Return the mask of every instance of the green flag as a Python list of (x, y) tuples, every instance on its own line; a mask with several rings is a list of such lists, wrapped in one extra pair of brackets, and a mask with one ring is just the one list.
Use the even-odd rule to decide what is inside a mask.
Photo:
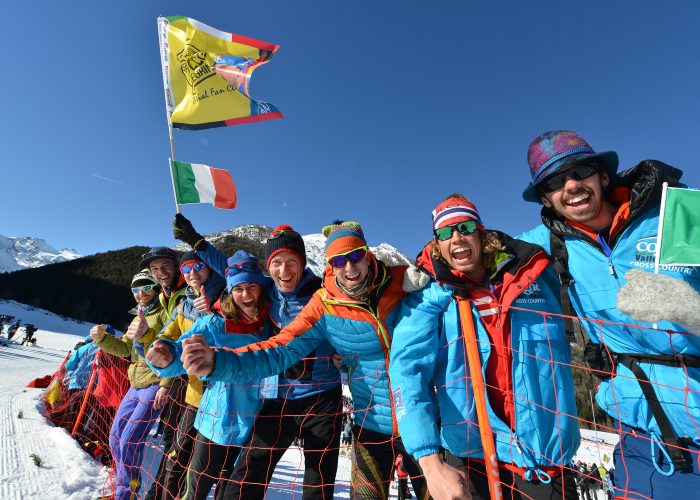
[(669, 264), (691, 266), (700, 266), (700, 190), (677, 188), (667, 188), (665, 206), (662, 226), (661, 245), (659, 256), (659, 264)]

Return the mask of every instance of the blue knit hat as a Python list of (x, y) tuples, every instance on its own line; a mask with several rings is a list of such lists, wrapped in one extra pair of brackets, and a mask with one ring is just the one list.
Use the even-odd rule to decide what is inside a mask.
[(260, 268), (257, 257), (243, 250), (239, 250), (227, 260), (228, 267), (225, 270), (227, 291), (230, 293), (235, 286), (245, 283), (254, 283), (264, 287), (265, 279)]

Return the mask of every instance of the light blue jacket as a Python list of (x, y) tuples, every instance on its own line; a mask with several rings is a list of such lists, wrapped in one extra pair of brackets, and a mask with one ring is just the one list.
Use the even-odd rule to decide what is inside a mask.
[(338, 289), (331, 271), (327, 270), (323, 289), (317, 291), (295, 320), (277, 335), (257, 345), (255, 350), (250, 349), (236, 354), (226, 351), (216, 351), (214, 371), (204, 379), (237, 382), (243, 377), (254, 376), (260, 378), (281, 372), (298, 362), (325, 341), (329, 342), (349, 368), (348, 384), (352, 394), (354, 410), (353, 420), (361, 427), (390, 436), (398, 434), (395, 424), (388, 372), (392, 333), (398, 313), (400, 301), (403, 297), (402, 282), (405, 266), (387, 266), (377, 261), (375, 269), (375, 280), (369, 301), (373, 306), (349, 298)]
[[(666, 321), (658, 322), (656, 331), (651, 329), (652, 323), (637, 322), (617, 309), (616, 302), (618, 291), (626, 283), (625, 274), (631, 269), (641, 268), (653, 272), (654, 254), (657, 243), (660, 183), (667, 179), (670, 175), (663, 164), (654, 168), (644, 164), (621, 174), (621, 185), (630, 187), (632, 212), (627, 223), (609, 247), (593, 240), (543, 210), (543, 224), (519, 237), (540, 245), (550, 252), (550, 228), (563, 235), (567, 247), (569, 271), (574, 281), (568, 289), (577, 316), (606, 322), (582, 321), (587, 333), (593, 342), (603, 342), (613, 353), (644, 354), (670, 354), (700, 356), (700, 337), (690, 334), (668, 334), (665, 330), (684, 331), (681, 326)], [(698, 438), (700, 423), (700, 368), (668, 366), (643, 362), (639, 364), (653, 385), (656, 394), (678, 437)], [(613, 377), (600, 383), (596, 396), (597, 403), (613, 418), (633, 427), (661, 436), (660, 430), (634, 374), (623, 364), (618, 363)], [(661, 266), (660, 272), (689, 283), (694, 289), (700, 291), (700, 267)], [(647, 193), (643, 199), (638, 193)]]
[[(492, 277), (492, 282), (503, 281), (500, 315), (504, 321), (510, 320), (512, 360), (511, 376), (513, 393), (514, 429), (494, 412), (486, 393), (488, 416), (493, 432), (498, 460), (519, 467), (528, 479), (544, 474), (539, 468), (564, 466), (572, 458), (579, 445), (579, 434), (572, 376), (570, 368), (571, 356), (562, 321), (545, 313), (559, 313), (557, 282), (544, 252), (536, 247), (501, 236), (508, 241), (509, 252), (518, 249), (519, 257), (509, 257), (508, 264)], [(441, 447), (460, 457), (484, 458), (471, 383), (459, 311), (457, 297), (467, 294), (466, 285), (446, 273), (447, 265), (436, 273), (430, 265), (425, 270), (441, 281), (432, 280), (427, 288), (408, 295), (404, 300), (394, 333), (390, 372), (399, 428), (404, 446), (416, 459), (439, 452)], [(492, 349), (488, 334), (476, 305), (470, 303), (481, 359), (482, 373), (486, 381), (486, 368)], [(482, 314), (494, 314), (490, 308)]]
[[(277, 394), (277, 398), (293, 400), (314, 396), (322, 392), (338, 387), (340, 383), (339, 371), (332, 362), (332, 357), (335, 352), (333, 348), (327, 341), (323, 339), (313, 351), (307, 354), (308, 358), (300, 361), (279, 375)], [(321, 286), (321, 280), (307, 268), (296, 288), (292, 292), (284, 293), (279, 290), (271, 278), (266, 277), (266, 289), (270, 302), (269, 314), (271, 321), (270, 336), (275, 335), (292, 321), (309, 301), (314, 292)], [(227, 259), (220, 251), (208, 243), (204, 243), (197, 248), (196, 253), (218, 274), (223, 276), (227, 265)]]
[[(194, 426), (204, 436), (215, 443), (228, 446), (240, 446), (247, 442), (253, 427), (255, 417), (262, 404), (262, 400), (259, 394), (259, 382), (249, 378), (237, 385), (224, 382), (212, 382), (206, 385), (199, 407)], [(182, 352), (182, 340), (196, 334), (202, 334), (210, 346), (236, 348), (261, 340), (264, 335), (248, 333), (243, 334), (225, 332), (224, 318), (218, 314), (211, 314), (197, 319), (190, 329), (180, 337), (178, 341), (159, 339), (170, 347), (173, 355), (173, 362), (165, 368), (159, 369), (148, 363), (158, 376), (171, 378), (186, 373), (180, 358)]]
[(73, 352), (64, 366), (68, 373), (69, 379), (68, 390), (78, 389), (83, 389), (87, 387), (92, 371), (92, 367), (98, 348), (96, 344), (90, 340), (89, 335), (86, 339), (86, 343)]

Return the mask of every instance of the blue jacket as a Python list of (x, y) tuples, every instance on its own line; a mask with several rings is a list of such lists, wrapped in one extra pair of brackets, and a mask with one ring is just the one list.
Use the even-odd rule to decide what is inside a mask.
[[(543, 224), (522, 235), (522, 239), (541, 245), (549, 252), (550, 246), (550, 231), (563, 236), (567, 248), (569, 271), (575, 281), (568, 287), (572, 304), (578, 317), (615, 323), (582, 322), (592, 342), (603, 342), (612, 353), (642, 354), (675, 354), (700, 356), (700, 337), (680, 334), (668, 334), (665, 330), (684, 331), (682, 327), (665, 321), (658, 323), (657, 330), (651, 330), (652, 324), (635, 321), (615, 308), (618, 290), (626, 283), (625, 275), (629, 269), (640, 268), (653, 271), (655, 249), (657, 238), (661, 183), (668, 180), (671, 185), (677, 185), (682, 172), (660, 162), (646, 161), (636, 167), (620, 174), (616, 184), (630, 191), (630, 214), (628, 220), (606, 246), (566, 223), (550, 210), (544, 208), (542, 214)], [(697, 438), (700, 421), (700, 368), (668, 366), (641, 362), (640, 365), (649, 379), (677, 437)], [(613, 377), (600, 383), (596, 397), (598, 403), (612, 418), (660, 437), (661, 432), (633, 373), (625, 365), (617, 363)], [(660, 272), (689, 283), (696, 290), (700, 290), (700, 267), (661, 266)], [(627, 325), (639, 325), (644, 328), (635, 328)]]
[[(339, 371), (332, 362), (332, 357), (336, 350), (324, 339), (315, 349), (306, 355), (307, 359), (302, 360), (279, 375), (277, 398), (294, 400), (317, 395), (321, 392), (335, 388), (340, 385)], [(266, 288), (270, 302), (269, 314), (271, 322), (270, 336), (275, 335), (292, 321), (309, 301), (314, 292), (321, 287), (321, 279), (317, 277), (307, 268), (294, 291), (287, 293), (281, 292), (271, 278), (266, 278)], [(223, 276), (227, 265), (226, 257), (212, 245), (204, 243), (197, 248), (196, 252), (215, 272)]]
[[(491, 284), (503, 283), (499, 296), (488, 294), (498, 302), (500, 321), (510, 321), (510, 342), (507, 346), (511, 354), (512, 404), (515, 425), (505, 422), (493, 411), (487, 390), (487, 408), (499, 462), (511, 464), (524, 473), (527, 479), (543, 473), (542, 468), (564, 466), (572, 458), (579, 445), (579, 434), (572, 376), (570, 368), (571, 354), (562, 321), (546, 313), (560, 313), (558, 302), (558, 285), (546, 255), (540, 248), (497, 233), (506, 244), (507, 252), (491, 279)], [(417, 263), (434, 277), (429, 286), (405, 297), (394, 333), (390, 370), (399, 428), (404, 446), (416, 459), (439, 452), (441, 446), (459, 457), (484, 457), (471, 385), (458, 304), (459, 300), (469, 301), (470, 285), (454, 275), (445, 264), (430, 257), (427, 248)], [(481, 358), (481, 369), (486, 381), (486, 367), (492, 354), (492, 344), (481, 316), (494, 314), (492, 301), (480, 311), (473, 300), (470, 305)]]
[[(252, 382), (250, 376), (240, 386), (222, 382), (214, 382), (207, 385), (202, 396), (194, 426), (205, 437), (215, 443), (228, 446), (240, 446), (247, 441), (253, 428), (255, 417), (262, 403), (259, 393), (259, 382)], [(255, 333), (245, 333), (225, 332), (225, 322), (222, 316), (216, 313), (198, 318), (191, 328), (176, 341), (158, 339), (170, 347), (173, 354), (173, 362), (165, 368), (159, 369), (148, 363), (158, 376), (171, 378), (186, 373), (180, 358), (182, 352), (182, 340), (196, 334), (202, 334), (210, 346), (237, 348), (263, 339), (262, 331)]]
[(68, 373), (69, 379), (68, 390), (78, 389), (83, 389), (87, 387), (92, 371), (92, 367), (98, 348), (88, 335), (86, 338), (86, 343), (73, 352), (64, 366)]
[(387, 435), (397, 435), (388, 375), (388, 367), (391, 345), (391, 337), (401, 298), (405, 295), (402, 289), (402, 281), (406, 266), (394, 266), (390, 267), (372, 258), (375, 275), (373, 288), (367, 303), (357, 301), (349, 298), (338, 289), (331, 271), (327, 266), (323, 289), (317, 291), (295, 320), (275, 336), (264, 342), (234, 352), (216, 351), (214, 371), (205, 379), (235, 381), (247, 376), (264, 377), (275, 374), (292, 366), (326, 341), (330, 343), (349, 368), (349, 383), (354, 407), (354, 421), (364, 428)]

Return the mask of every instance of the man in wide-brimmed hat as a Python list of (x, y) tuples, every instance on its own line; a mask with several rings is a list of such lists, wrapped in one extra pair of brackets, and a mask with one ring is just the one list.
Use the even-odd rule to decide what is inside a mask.
[[(583, 335), (588, 337), (586, 355), (590, 365), (603, 375), (596, 397), (598, 403), (614, 420), (621, 433), (620, 443), (615, 450), (616, 496), (668, 498), (697, 494), (700, 483), (697, 459), (700, 422), (700, 338), (682, 333), (684, 328), (668, 321), (660, 321), (655, 329), (651, 324), (636, 321), (616, 307), (617, 293), (625, 283), (627, 271), (634, 269), (652, 269), (657, 238), (659, 211), (663, 182), (676, 187), (683, 172), (659, 161), (647, 160), (628, 170), (617, 173), (618, 157), (614, 151), (597, 153), (583, 137), (573, 131), (555, 130), (540, 135), (529, 145), (528, 158), (531, 180), (523, 193), (524, 200), (542, 204), (542, 224), (519, 238), (542, 245), (553, 256), (562, 284), (561, 297), (565, 314), (606, 322), (582, 321)], [(700, 288), (699, 268), (662, 266), (661, 272)], [(569, 322), (571, 333), (579, 325)]]

